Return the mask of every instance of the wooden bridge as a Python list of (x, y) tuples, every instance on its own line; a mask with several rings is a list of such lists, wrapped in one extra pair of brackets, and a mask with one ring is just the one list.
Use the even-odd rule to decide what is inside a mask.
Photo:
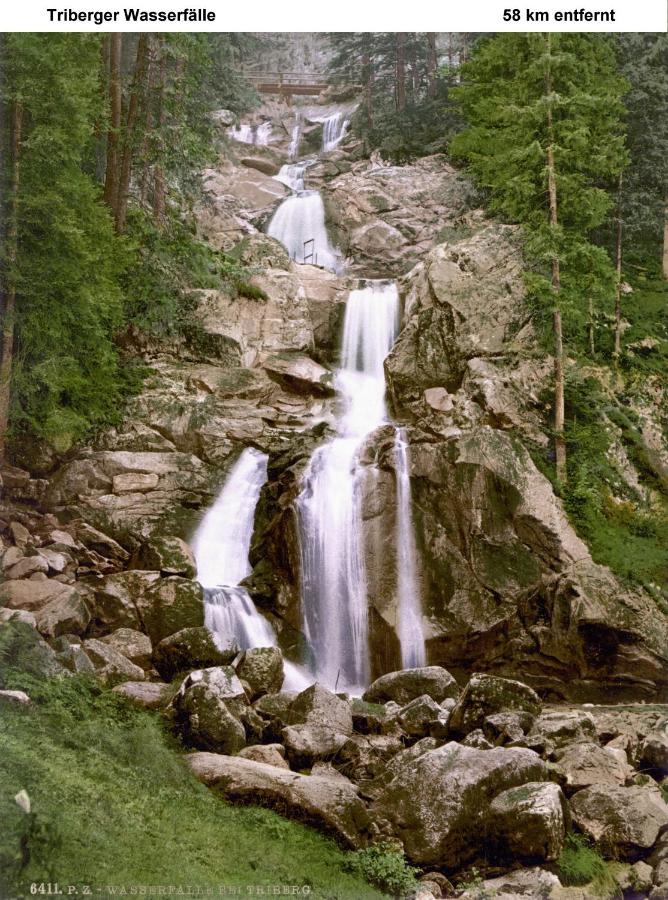
[(307, 96), (317, 96), (325, 90), (332, 84), (337, 82), (331, 76), (324, 73), (292, 73), (288, 72), (278, 73), (241, 71), (241, 73), (255, 88), (260, 94), (275, 94), (285, 97), (296, 95)]

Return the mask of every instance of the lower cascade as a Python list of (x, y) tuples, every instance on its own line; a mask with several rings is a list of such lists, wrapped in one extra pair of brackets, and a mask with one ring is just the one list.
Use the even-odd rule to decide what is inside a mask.
[[(369, 681), (368, 607), (361, 514), (361, 492), (364, 473), (358, 454), (367, 436), (386, 421), (384, 362), (398, 331), (399, 305), (396, 283), (378, 280), (350, 293), (344, 323), (341, 365), (335, 383), (343, 401), (343, 413), (337, 421), (338, 437), (316, 450), (310, 462), (297, 503), (301, 557), (301, 574), (303, 625), (311, 656), (310, 667), (315, 679), (335, 689), (358, 693)], [(415, 575), (415, 548), (411, 521), (405, 436), (398, 430), (397, 494), (398, 498), (397, 536), (399, 631), (404, 659), (425, 659)]]

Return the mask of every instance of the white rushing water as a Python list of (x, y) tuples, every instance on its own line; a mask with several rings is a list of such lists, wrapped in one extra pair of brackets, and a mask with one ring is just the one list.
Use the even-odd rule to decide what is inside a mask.
[(266, 146), (269, 142), (272, 131), (272, 124), (270, 120), (257, 125), (252, 125), (245, 123), (229, 127), (227, 134), (234, 140), (244, 143), (259, 146)]
[(273, 177), (284, 184), (292, 190), (299, 192), (304, 191), (304, 185), (305, 173), (308, 162), (301, 162), (299, 163), (287, 164), (282, 166), (278, 174)]
[(323, 135), (322, 152), (328, 152), (334, 150), (346, 135), (349, 123), (349, 119), (345, 118), (342, 112), (337, 112), (323, 119)]
[(298, 154), (301, 134), (301, 117), (299, 111), (297, 111), (296, 120), (295, 124), (292, 129), (290, 143), (288, 149), (288, 159), (292, 161), (295, 160)]
[(357, 693), (369, 683), (367, 592), (362, 541), (361, 512), (361, 486), (362, 470), (358, 462), (359, 448), (368, 434), (386, 420), (383, 362), (393, 344), (398, 324), (398, 293), (394, 282), (372, 282), (349, 295), (345, 315), (341, 367), (335, 380), (344, 402), (344, 412), (338, 422), (338, 436), (315, 451), (305, 476), (304, 487), (297, 501), (301, 555), (302, 597), (304, 628), (311, 654), (311, 668), (316, 679), (332, 688)]
[[(255, 511), (262, 487), (267, 479), (267, 456), (252, 448), (246, 448), (232, 468), (218, 497), (201, 522), (192, 540), (192, 546), (196, 561), (198, 579), (205, 589), (205, 624), (222, 650), (235, 645), (240, 649), (277, 646), (276, 636), (269, 622), (257, 610), (247, 590), (238, 583), (252, 572), (248, 557), (253, 530)], [(285, 680), (283, 690), (301, 690), (312, 682), (302, 668), (284, 660)]]
[(340, 271), (342, 264), (340, 253), (330, 244), (325, 222), (325, 214), (323, 201), (319, 191), (301, 191), (300, 193), (283, 201), (277, 209), (268, 226), (267, 234), (277, 239), (284, 245), (292, 259), (299, 263), (308, 263), (315, 264), (334, 271)]
[(408, 446), (405, 430), (397, 427), (395, 439), (395, 463), (397, 486), (396, 524), (397, 558), (397, 596), (398, 608), (397, 631), (400, 643), (403, 668), (420, 667), (426, 665), (426, 653), (422, 625), (422, 617), (419, 586), (417, 575), (417, 554), (412, 515), (412, 504), (408, 458)]

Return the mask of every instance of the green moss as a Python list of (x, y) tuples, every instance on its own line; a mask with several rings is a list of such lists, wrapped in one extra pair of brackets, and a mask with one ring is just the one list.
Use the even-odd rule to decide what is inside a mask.
[[(359, 871), (350, 872), (346, 864), (350, 856), (310, 828), (285, 820), (269, 810), (228, 806), (192, 777), (156, 714), (133, 708), (122, 698), (76, 676), (46, 683), (16, 672), (5, 673), (5, 682), (26, 689), (34, 700), (30, 710), (2, 710), (2, 763), (0, 782), (0, 895), (27, 899), (31, 882), (51, 881), (63, 884), (118, 885), (185, 884), (206, 886), (289, 885), (310, 886), (312, 897), (369, 899), (383, 896), (364, 882)], [(24, 813), (13, 799), (23, 789), (30, 797), (31, 813)]]

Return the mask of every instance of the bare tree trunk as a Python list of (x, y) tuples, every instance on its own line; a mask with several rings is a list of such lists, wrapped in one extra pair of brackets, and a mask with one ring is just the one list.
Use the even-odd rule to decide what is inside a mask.
[(157, 152), (158, 158), (155, 165), (153, 199), (153, 213), (156, 224), (160, 225), (163, 221), (165, 209), (165, 173), (162, 158), (164, 151), (164, 128), (166, 121), (166, 109), (164, 93), (166, 85), (167, 55), (164, 36), (160, 37), (160, 57), (158, 81), (157, 120)]
[(664, 279), (668, 279), (668, 196), (665, 201), (664, 210), (664, 228), (663, 245), (662, 268)]
[(107, 152), (104, 194), (104, 200), (111, 210), (115, 219), (118, 192), (119, 160), (119, 147), (121, 120), (121, 104), (122, 100), (121, 83), (121, 71), (122, 33), (112, 33), (109, 38), (109, 92), (110, 114), (107, 142)]
[(413, 33), (412, 35), (411, 48), (411, 71), (412, 77), (411, 81), (412, 93), (412, 101), (414, 105), (418, 102), (420, 82), (420, 75), (418, 65), (418, 56), (417, 51), (418, 47), (417, 42), (417, 34)]
[(11, 179), (6, 240), (6, 269), (2, 315), (2, 331), (1, 335), (2, 355), (0, 363), (0, 464), (4, 464), (11, 397), (16, 296), (16, 274), (18, 231), (18, 194), (20, 182), (20, 155), (23, 109), (21, 101), (13, 100), (11, 112), (11, 134), (10, 143)]
[(370, 130), (373, 128), (373, 98), (372, 94), (373, 82), (373, 71), (371, 57), (366, 51), (362, 56), (362, 70), (364, 89), (364, 97), (367, 121), (367, 125)]
[(595, 353), (595, 331), (594, 308), (593, 297), (590, 292), (588, 300), (588, 326), (587, 324), (589, 352), (591, 357), (594, 357)]
[(405, 66), (405, 33), (396, 33), (396, 71), (395, 75), (396, 83), (396, 108), (398, 112), (404, 112), (406, 105)]
[(148, 34), (144, 32), (139, 35), (135, 67), (128, 106), (127, 115), (124, 131), (123, 149), (118, 187), (118, 191), (115, 218), (116, 230), (120, 235), (125, 229), (127, 213), (128, 198), (135, 139), (135, 132), (141, 102), (146, 93), (146, 79), (148, 68)]
[(436, 85), (437, 51), (436, 50), (436, 33), (427, 33), (427, 86), (428, 96), (433, 97), (435, 93)]
[(621, 352), (621, 294), (622, 272), (622, 241), (623, 231), (622, 208), (623, 175), (620, 173), (618, 184), (618, 197), (616, 223), (616, 277), (615, 300), (615, 322), (614, 355), (617, 361)]
[[(551, 287), (555, 298), (555, 306), (553, 314), (555, 402), (554, 416), (556, 473), (559, 480), (564, 483), (567, 479), (566, 450), (564, 435), (565, 406), (564, 397), (564, 362), (562, 320), (559, 297), (561, 288), (560, 279), (560, 261), (556, 251), (552, 259)], [(551, 65), (551, 34), (547, 33), (547, 66), (545, 80), (545, 86), (547, 101), (547, 165), (550, 227), (555, 230), (558, 226), (558, 210), (555, 161), (554, 156), (554, 133), (551, 100), (552, 88)]]

